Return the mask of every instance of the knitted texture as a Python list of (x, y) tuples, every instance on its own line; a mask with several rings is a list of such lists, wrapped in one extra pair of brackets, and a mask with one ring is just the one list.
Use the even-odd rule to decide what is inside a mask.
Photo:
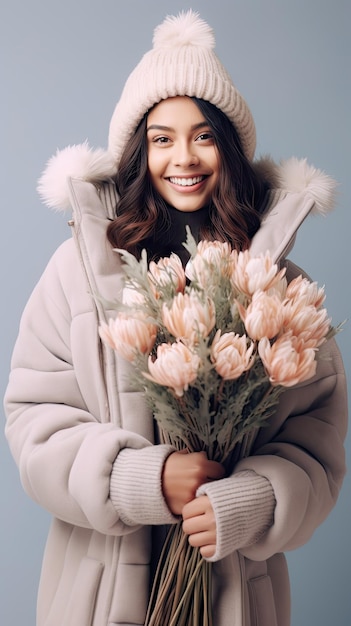
[(162, 492), (162, 473), (165, 460), (175, 450), (169, 445), (157, 445), (135, 450), (127, 448), (120, 452), (114, 464), (110, 480), (110, 497), (122, 521), (128, 526), (143, 525), (149, 524), (153, 525), (174, 523), (178, 521), (168, 508)]
[(109, 134), (109, 149), (118, 164), (125, 147), (145, 113), (157, 103), (164, 99), (177, 96), (193, 96), (209, 101), (226, 114), (235, 127), (240, 137), (246, 156), (251, 160), (254, 156), (256, 141), (255, 125), (250, 110), (225, 69), (213, 50), (215, 43), (212, 29), (194, 11), (190, 10), (168, 18), (154, 30), (153, 49), (146, 53), (130, 75), (111, 119)]
[(270, 482), (264, 477), (259, 475), (252, 471), (246, 470), (237, 473), (230, 477), (202, 485), (197, 492), (197, 496), (206, 494), (209, 498), (215, 514), (217, 537), (216, 554), (207, 560), (216, 561), (223, 558), (234, 551), (256, 543), (268, 528), (272, 525), (274, 516), (275, 500), (273, 489)]

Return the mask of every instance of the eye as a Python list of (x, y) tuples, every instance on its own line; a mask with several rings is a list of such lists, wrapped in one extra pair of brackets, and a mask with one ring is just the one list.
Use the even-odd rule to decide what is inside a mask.
[(152, 143), (161, 144), (166, 144), (170, 142), (170, 140), (168, 137), (164, 136), (159, 136), (152, 139)]
[(208, 131), (202, 133), (196, 137), (196, 141), (212, 143), (214, 142), (214, 138), (212, 132)]

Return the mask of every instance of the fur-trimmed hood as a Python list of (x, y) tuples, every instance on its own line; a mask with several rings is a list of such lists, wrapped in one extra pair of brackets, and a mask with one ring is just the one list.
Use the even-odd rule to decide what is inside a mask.
[[(38, 182), (38, 193), (45, 204), (52, 209), (65, 211), (71, 209), (68, 181), (71, 178), (98, 184), (111, 181), (117, 171), (115, 162), (111, 153), (102, 149), (92, 149), (86, 141), (82, 144), (69, 146), (62, 150), (58, 150), (54, 156), (49, 160)], [(325, 214), (334, 208), (335, 202), (336, 182), (329, 176), (322, 171), (307, 163), (306, 159), (298, 159), (294, 157), (276, 164), (271, 158), (266, 157), (254, 162), (254, 166), (263, 174), (272, 188), (283, 193), (307, 193), (314, 201), (313, 213)]]

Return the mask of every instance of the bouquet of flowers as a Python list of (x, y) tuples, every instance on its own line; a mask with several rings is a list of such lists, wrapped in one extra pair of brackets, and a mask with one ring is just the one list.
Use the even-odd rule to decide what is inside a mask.
[[(188, 228), (185, 246), (191, 257), (184, 270), (180, 258), (174, 254), (149, 263), (144, 250), (139, 261), (126, 251), (118, 250), (122, 257), (125, 280), (122, 302), (113, 304), (117, 309), (117, 315), (99, 328), (101, 338), (121, 355), (134, 364), (136, 376), (157, 421), (162, 441), (190, 451), (206, 451), (208, 458), (221, 462), (230, 473), (237, 460), (249, 454), (258, 430), (265, 425), (275, 410), (280, 396), (284, 389), (313, 377), (316, 371), (316, 357), (319, 346), (337, 331), (331, 327), (324, 304), (324, 289), (300, 276), (287, 285), (285, 269), (279, 270), (268, 253), (252, 258), (249, 251), (239, 252), (230, 249), (229, 244), (216, 241), (201, 241), (197, 246)], [(145, 624), (151, 626), (211, 626), (211, 563), (203, 559), (198, 549), (190, 546), (179, 522), (170, 528), (158, 565)]]

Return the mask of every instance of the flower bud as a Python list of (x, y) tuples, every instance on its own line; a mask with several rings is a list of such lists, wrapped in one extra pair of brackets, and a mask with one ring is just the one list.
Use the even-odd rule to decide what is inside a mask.
[(240, 315), (245, 325), (246, 331), (251, 339), (255, 340), (259, 340), (264, 337), (271, 339), (277, 336), (282, 327), (283, 321), (282, 303), (279, 297), (274, 292), (272, 296), (260, 290), (253, 294), (253, 299), (246, 310), (237, 300), (236, 303)]
[(286, 293), (286, 298), (291, 301), (298, 302), (302, 305), (312, 305), (319, 309), (325, 300), (325, 293), (323, 288), (318, 288), (318, 284), (315, 282), (311, 282), (306, 278), (305, 278), (300, 275), (289, 283)]
[(186, 276), (192, 281), (196, 280), (203, 289), (208, 289), (213, 287), (213, 276), (216, 275), (230, 276), (232, 264), (231, 255), (231, 250), (230, 246), (227, 242), (211, 241), (203, 241), (198, 242), (197, 253), (188, 263), (186, 267)]
[(150, 355), (148, 362), (149, 373), (142, 373), (146, 378), (156, 383), (170, 388), (174, 390), (177, 396), (181, 397), (188, 387), (196, 379), (200, 362), (198, 355), (194, 354), (188, 347), (178, 340), (172, 344), (160, 344), (157, 349), (157, 357), (154, 361)]
[(209, 298), (202, 302), (194, 291), (189, 294), (178, 293), (169, 306), (165, 302), (162, 308), (162, 319), (164, 324), (170, 333), (178, 339), (182, 339), (186, 343), (191, 344), (198, 341), (199, 335), (206, 338), (215, 325), (215, 307), (213, 301)]
[(175, 292), (183, 292), (185, 288), (186, 278), (182, 263), (180, 259), (176, 254), (173, 253), (168, 257), (161, 258), (157, 263), (153, 261), (150, 262), (148, 276), (151, 287), (156, 298), (160, 297), (163, 286), (172, 285), (174, 288)]
[(138, 353), (146, 354), (151, 351), (156, 339), (157, 327), (153, 324), (147, 322), (145, 317), (141, 315), (133, 317), (121, 311), (115, 319), (110, 319), (108, 323), (102, 322), (99, 328), (99, 333), (102, 340), (128, 361), (133, 361)]
[(257, 290), (261, 290), (266, 291), (275, 287), (280, 291), (278, 284), (283, 278), (285, 274), (285, 268), (279, 271), (277, 265), (273, 263), (269, 253), (255, 257), (251, 257), (249, 251), (247, 250), (240, 252), (233, 251), (233, 266), (232, 278), (233, 286), (248, 296), (252, 296)]
[(222, 336), (220, 329), (216, 334), (211, 346), (211, 361), (215, 364), (215, 368), (218, 374), (225, 380), (234, 380), (240, 377), (242, 373), (250, 368), (254, 362), (253, 352), (254, 346), (253, 341), (248, 347), (246, 335), (233, 334), (235, 332), (224, 333)]
[(266, 337), (260, 340), (258, 347), (259, 355), (268, 374), (270, 382), (274, 386), (280, 385), (286, 387), (291, 387), (314, 376), (316, 369), (315, 350), (312, 348), (306, 348), (303, 343), (290, 334), (284, 334), (271, 345), (269, 341)]

